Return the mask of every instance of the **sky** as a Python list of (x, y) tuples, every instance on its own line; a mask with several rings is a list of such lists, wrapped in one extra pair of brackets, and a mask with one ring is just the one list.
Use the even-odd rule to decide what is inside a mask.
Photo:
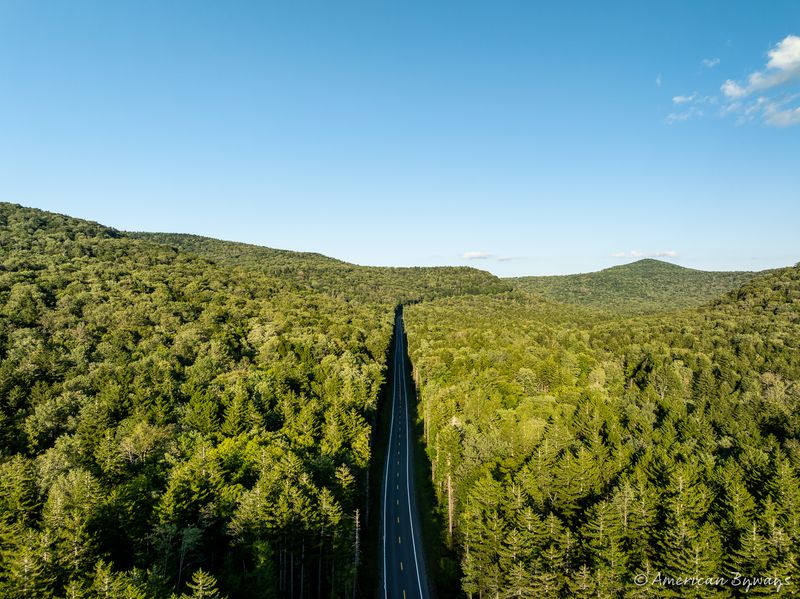
[(318, 252), (362, 265), (469, 265), (504, 276), (583, 273), (650, 256), (705, 270), (758, 270), (800, 262), (800, 1), (546, 2), (515, 1), (401, 2), (39, 2), (0, 0), (0, 200), (90, 219), (123, 230), (185, 232), (279, 248)]

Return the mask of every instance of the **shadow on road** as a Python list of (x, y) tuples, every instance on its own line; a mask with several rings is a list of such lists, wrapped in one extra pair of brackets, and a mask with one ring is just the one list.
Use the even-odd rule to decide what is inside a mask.
[[(414, 424), (413, 447), (415, 485), (417, 493), (416, 499), (422, 527), (429, 585), (432, 597), (461, 597), (460, 582), (461, 575), (458, 558), (446, 545), (445, 523), (440, 512), (436, 508), (436, 498), (432, 483), (431, 465), (424, 447), (423, 427), (417, 412), (417, 393), (412, 376), (413, 366), (407, 352), (407, 341), (404, 334), (401, 350), (406, 352), (406, 373), (395, 373), (390, 367), (379, 403), (373, 438), (373, 451), (369, 477), (370, 482), (368, 520), (364, 525), (364, 546), (369, 549), (364, 552), (359, 580), (359, 597), (382, 597), (381, 586), (381, 480), (388, 442), (389, 421), (394, 376), (405, 375), (409, 398), (409, 414)], [(395, 363), (394, 356), (395, 340), (393, 335), (387, 362), (392, 367)], [(398, 311), (402, 314), (402, 307), (398, 307)]]

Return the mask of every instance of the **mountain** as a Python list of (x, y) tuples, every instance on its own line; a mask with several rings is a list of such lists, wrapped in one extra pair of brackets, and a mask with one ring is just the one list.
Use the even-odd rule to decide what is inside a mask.
[(456, 295), (508, 292), (513, 288), (510, 284), (485, 271), (467, 267), (375, 267), (355, 265), (314, 253), (297, 252), (185, 234), (151, 233), (126, 233), (140, 239), (166, 244), (207, 258), (219, 264), (244, 267), (288, 280), (311, 289), (349, 300), (396, 304)]
[(757, 274), (752, 272), (733, 271), (729, 272), (700, 271), (653, 259), (644, 259), (633, 263), (613, 267), (592, 273), (557, 276), (525, 277), (506, 279), (519, 289), (540, 294), (559, 302), (597, 308), (621, 314), (640, 314), (670, 311), (698, 306), (736, 288)]

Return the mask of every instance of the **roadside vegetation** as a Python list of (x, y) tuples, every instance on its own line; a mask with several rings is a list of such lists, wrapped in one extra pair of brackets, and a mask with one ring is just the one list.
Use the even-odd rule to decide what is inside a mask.
[[(800, 266), (763, 273), (702, 308), (634, 318), (615, 316), (594, 300), (591, 310), (521, 293), (502, 296), (453, 298), (409, 306), (406, 321), (433, 479), (447, 539), (460, 555), (463, 592), (472, 597), (653, 596), (654, 587), (635, 585), (635, 576), (730, 576), (732, 572), (785, 579), (797, 574), (800, 525)], [(730, 587), (703, 591), (730, 592)]]

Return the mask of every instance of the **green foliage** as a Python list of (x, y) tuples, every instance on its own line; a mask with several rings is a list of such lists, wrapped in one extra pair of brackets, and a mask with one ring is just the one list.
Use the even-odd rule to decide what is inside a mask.
[(323, 257), (182, 235), (122, 233), (97, 224), (0, 203), (0, 597), (87, 598), (343, 596), (354, 589), (355, 510), (364, 513), (372, 436), (396, 302), (409, 302), (406, 319), (433, 482), (444, 521), (454, 525), (447, 541), (461, 553), (463, 591), (483, 596), (536, 597), (644, 595), (631, 581), (634, 573), (713, 574), (733, 569), (783, 577), (796, 574), (800, 536), (800, 267), (761, 273), (702, 273), (649, 261), (576, 278), (516, 281), (526, 292), (475, 269), (387, 269), (355, 266)]
[(699, 306), (721, 295), (737, 288), (757, 274), (750, 272), (708, 272), (691, 269), (652, 259), (643, 259), (636, 262), (591, 273), (560, 276), (521, 277), (508, 280), (517, 288), (535, 293), (556, 301), (625, 314), (639, 314), (663, 312)]
[[(450, 298), (410, 306), (405, 310), (411, 357), (420, 394), (420, 408), (442, 520), (454, 519), (453, 541), (461, 555), (464, 591), (471, 596), (651, 596), (657, 589), (636, 587), (632, 576), (660, 572), (674, 576), (730, 576), (731, 572), (783, 577), (796, 575), (800, 509), (800, 384), (800, 270), (800, 266), (763, 273), (702, 308), (675, 313), (625, 318), (608, 311), (572, 307), (524, 294)], [(614, 301), (605, 281), (592, 301)], [(662, 589), (676, 597), (681, 589)]]
[(294, 282), (298, 285), (348, 300), (366, 301), (393, 306), (399, 303), (433, 299), (438, 297), (469, 294), (499, 293), (511, 290), (511, 285), (484, 271), (465, 267), (368, 267), (351, 264), (317, 254), (282, 250), (191, 235), (162, 233), (130, 233), (126, 235), (165, 244), (209, 258), (219, 265), (241, 266)]
[(225, 599), (217, 590), (217, 582), (214, 577), (200, 569), (193, 573), (192, 580), (187, 586), (192, 591), (190, 595), (185, 594), (181, 595), (181, 599)]
[(372, 430), (394, 316), (388, 306), (352, 301), (313, 291), (290, 275), (280, 276), (280, 260), (265, 268), (194, 255), (182, 249), (134, 238), (101, 225), (0, 203), (0, 565), (0, 595), (12, 597), (166, 597), (170, 595), (260, 597), (299, 594), (300, 584), (332, 595), (352, 587), (353, 510), (363, 509)]

